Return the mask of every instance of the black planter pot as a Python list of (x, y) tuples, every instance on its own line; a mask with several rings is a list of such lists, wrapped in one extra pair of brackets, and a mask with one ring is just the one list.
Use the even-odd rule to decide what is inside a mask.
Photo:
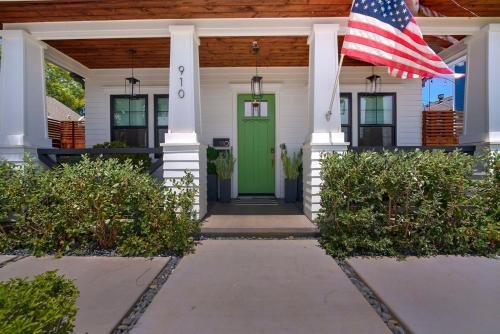
[(297, 179), (285, 179), (285, 202), (288, 203), (295, 203), (297, 200), (297, 190), (298, 188), (297, 183)]
[(303, 199), (303, 175), (301, 174), (298, 179), (297, 196), (299, 201), (302, 201)]
[(231, 179), (220, 179), (219, 182), (219, 198), (220, 202), (227, 203), (231, 202)]
[(217, 201), (218, 189), (218, 182), (217, 184), (218, 176), (215, 174), (211, 174), (207, 175), (207, 200), (210, 201)]

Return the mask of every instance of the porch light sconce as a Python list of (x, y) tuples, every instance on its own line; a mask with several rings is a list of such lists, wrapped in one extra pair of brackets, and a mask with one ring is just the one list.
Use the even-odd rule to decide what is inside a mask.
[(366, 78), (366, 91), (369, 93), (373, 94), (379, 92), (381, 84), (381, 77), (378, 75), (374, 74), (374, 70), (372, 67), (372, 75)]
[[(134, 49), (130, 49), (129, 52), (131, 56), (131, 77), (129, 77), (125, 78), (125, 94), (130, 96), (132, 98), (136, 96), (136, 89), (140, 95), (140, 80), (134, 77), (134, 64), (135, 58), (137, 51)], [(126, 89), (128, 85), (129, 89)], [(130, 94), (126, 93), (130, 91)], [(136, 88), (137, 85), (137, 90)]]
[(251, 47), (251, 51), (255, 56), (256, 60), (256, 64), (255, 75), (252, 77), (251, 82), (252, 104), (254, 115), (260, 114), (260, 102), (262, 98), (263, 94), (263, 77), (258, 75), (258, 56), (260, 49), (260, 47), (257, 41), (253, 41)]

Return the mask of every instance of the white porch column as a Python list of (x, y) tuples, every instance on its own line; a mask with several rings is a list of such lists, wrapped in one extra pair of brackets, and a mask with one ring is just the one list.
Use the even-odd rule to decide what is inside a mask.
[(319, 194), (321, 185), (320, 170), (320, 157), (322, 152), (343, 152), (347, 150), (348, 143), (346, 143), (344, 135), (341, 131), (341, 124), (339, 94), (339, 88), (335, 96), (331, 117), (327, 117), (330, 102), (338, 70), (338, 41), (337, 37), (339, 26), (335, 24), (315, 24), (308, 41), (309, 45), (309, 125), (311, 133), (304, 147), (304, 212), (309, 219), (315, 219), (320, 208), (320, 198)]
[(199, 191), (195, 204), (196, 210), (200, 218), (206, 214), (207, 207), (206, 190), (206, 147), (199, 142), (201, 131), (199, 67), (199, 58), (198, 54), (199, 40), (195, 32), (195, 27), (191, 25), (170, 26), (170, 58), (169, 81), (169, 132), (165, 135), (164, 152), (164, 175), (167, 185), (171, 185), (171, 180), (182, 178), (187, 170), (195, 176), (195, 183)]
[(500, 24), (490, 24), (484, 27), (467, 42), (467, 74), (466, 89), (465, 112), (465, 129), (464, 134), (461, 138), (461, 144), (477, 145), (479, 149), (483, 147), (488, 147), (493, 150), (500, 151), (500, 44)]
[(0, 32), (2, 39), (2, 57), (0, 67), (0, 157), (16, 163), (22, 162), (25, 152), (36, 156), (36, 148), (43, 147), (51, 147), (51, 142), (48, 138), (45, 89), (44, 56), (45, 45), (31, 37), (28, 33), (21, 30), (5, 30)]

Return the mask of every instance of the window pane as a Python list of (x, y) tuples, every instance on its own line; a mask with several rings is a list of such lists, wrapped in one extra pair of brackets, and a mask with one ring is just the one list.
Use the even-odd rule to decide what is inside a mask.
[(168, 126), (168, 112), (166, 112), (160, 111), (162, 112), (157, 112), (157, 125), (160, 126)]
[(347, 142), (351, 142), (350, 133), (350, 127), (348, 126), (343, 126), (342, 125), (341, 130), (344, 134), (345, 141)]
[(168, 131), (168, 129), (166, 128), (159, 128), (157, 129), (156, 130), (156, 147), (159, 147), (161, 143), (164, 143), (165, 141), (165, 135)]
[(120, 141), (126, 143), (130, 147), (146, 147), (147, 137), (147, 129), (113, 129), (113, 141)]
[(113, 107), (114, 113), (113, 118), (114, 122), (114, 126), (146, 126), (146, 101), (144, 97), (131, 99), (127, 97), (115, 97), (113, 100)]
[(341, 124), (349, 125), (349, 110), (350, 108), (349, 103), (350, 105), (349, 97), (345, 96), (341, 96), (340, 99), (340, 108), (341, 120)]
[(168, 112), (169, 102), (169, 101), (168, 97), (157, 97), (156, 103), (156, 107), (157, 111), (163, 111)]
[(359, 141), (358, 146), (394, 146), (393, 139), (393, 131), (394, 131), (393, 127), (360, 127), (359, 132), (360, 130), (359, 137)]
[(390, 95), (385, 95), (383, 96), (361, 96), (360, 102), (361, 124), (393, 124), (393, 97)]

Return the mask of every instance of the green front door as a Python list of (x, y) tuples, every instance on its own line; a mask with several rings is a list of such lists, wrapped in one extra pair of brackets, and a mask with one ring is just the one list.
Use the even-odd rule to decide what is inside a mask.
[(260, 113), (251, 109), (251, 95), (247, 94), (240, 94), (238, 97), (237, 113), (238, 139), (238, 190), (241, 195), (250, 194), (275, 195), (275, 96), (271, 94), (265, 94), (261, 103)]

